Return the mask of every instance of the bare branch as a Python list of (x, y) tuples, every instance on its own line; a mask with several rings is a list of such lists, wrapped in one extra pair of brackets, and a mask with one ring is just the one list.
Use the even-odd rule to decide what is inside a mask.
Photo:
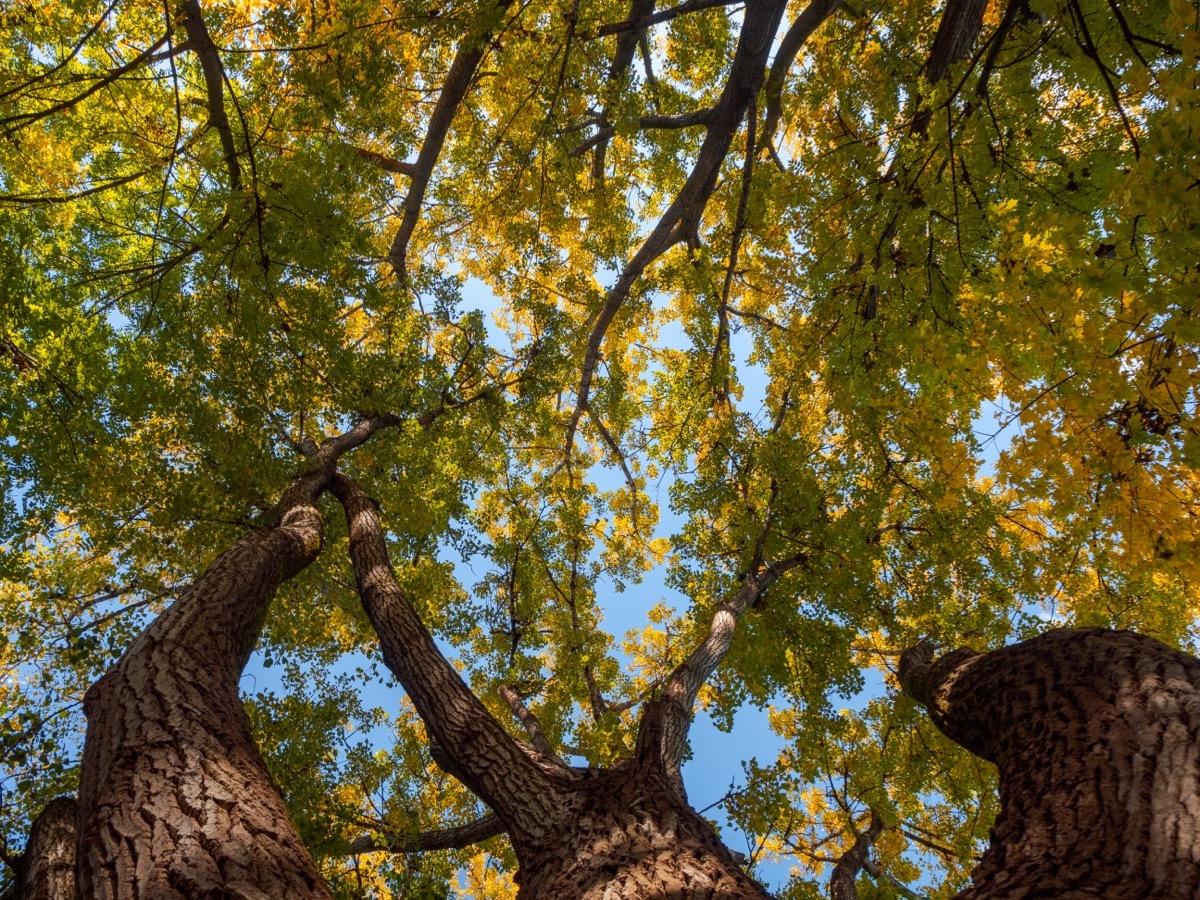
[(650, 129), (679, 129), (703, 125), (707, 126), (711, 123), (715, 113), (715, 108), (705, 108), (690, 112), (671, 115), (644, 115), (639, 118), (640, 127)]
[(913, 891), (897, 878), (884, 870), (873, 861), (868, 854), (862, 861), (862, 866), (876, 881), (885, 880), (892, 885), (895, 890), (908, 900), (926, 900), (923, 896)]
[(803, 562), (805, 557), (798, 555), (762, 568), (756, 573), (747, 574), (733, 596), (715, 608), (707, 637), (671, 674), (662, 695), (662, 757), (664, 766), (676, 789), (682, 794), (683, 788), (680, 770), (695, 703), (701, 687), (709, 679), (729, 650), (739, 618), (782, 574)]
[(144, 177), (148, 172), (142, 171), (129, 175), (110, 179), (72, 194), (60, 195), (12, 195), (0, 194), (0, 204), (29, 205), (58, 204), (70, 202), (123, 185)]
[(354, 151), (361, 158), (375, 163), (386, 171), (398, 174), (410, 176), (414, 175), (417, 170), (416, 164), (395, 159), (368, 149), (356, 147), (347, 143), (346, 146)]
[(1119, 117), (1132, 144), (1135, 158), (1140, 159), (1141, 152), (1140, 145), (1123, 105), (1119, 91), (1108, 68), (1101, 59), (1086, 22), (1086, 16), (1076, 0), (1070, 0), (1068, 7), (1079, 28), (1079, 44), (1085, 56), (1093, 60), (1105, 84)]
[(625, 478), (630, 494), (631, 523), (635, 533), (639, 533), (638, 508), (638, 492), (636, 482), (629, 468), (626, 456), (599, 416), (593, 415), (590, 420), (612, 452)]
[[(127, 63), (108, 72), (79, 94), (69, 99), (61, 101), (37, 112), (21, 114), (0, 120), (0, 124), (8, 126), (2, 136), (9, 136), (34, 123), (62, 111), (70, 109), (103, 88), (113, 83), (125, 75), (153, 61), (158, 50), (168, 43), (169, 34), (162, 37)], [(175, 46), (174, 53), (188, 48), (183, 44)]]
[(840, 0), (812, 0), (793, 22), (780, 43), (765, 84), (766, 106), (766, 119), (763, 131), (764, 136), (770, 141), (781, 117), (782, 88), (789, 70), (800, 50), (810, 36), (840, 5)]
[[(609, 107), (625, 81), (640, 38), (646, 34), (643, 29), (624, 32), (618, 36), (614, 56), (607, 75), (607, 94), (603, 108), (596, 121), (598, 132), (590, 143), (595, 147), (592, 171), (593, 184), (599, 189), (603, 185), (605, 169), (605, 159), (608, 142), (615, 131), (609, 119)], [(629, 15), (630, 20), (642, 18), (653, 12), (656, 0), (632, 0)]]
[(600, 349), (609, 325), (629, 295), (633, 285), (649, 265), (680, 240), (695, 241), (701, 215), (714, 188), (734, 134), (763, 82), (765, 63), (786, 4), (781, 0), (752, 0), (747, 5), (738, 44), (727, 83), (714, 109), (711, 122), (691, 173), (674, 200), (640, 248), (629, 261), (596, 314), (583, 361), (575, 408), (568, 425), (566, 445), (568, 457), (580, 419), (588, 407), (591, 384), (600, 358)]
[(89, 40), (97, 33), (109, 16), (117, 6), (120, 0), (114, 0), (105, 9), (97, 20), (84, 34), (61, 61), (19, 85), (10, 89), (0, 92), (0, 101), (7, 99), (48, 78), (61, 70), (77, 57), (79, 53)]
[(654, 25), (665, 22), (686, 14), (716, 7), (734, 5), (742, 0), (689, 0), (685, 2), (656, 13), (636, 14), (631, 11), (630, 17), (620, 22), (602, 26), (589, 37), (600, 37), (632, 31), (640, 31)]
[[(756, 148), (757, 104), (752, 100), (749, 114), (739, 202), (731, 242), (729, 257), (718, 306), (718, 326), (713, 352), (712, 366), (714, 385), (723, 350), (728, 350), (729, 336), (728, 307), (744, 229), (746, 224), (748, 204), (753, 178), (753, 170)], [(723, 386), (717, 390), (718, 399), (724, 402), (728, 401), (729, 391), (729, 380), (727, 371)]]
[(518, 693), (508, 685), (503, 684), (498, 687), (498, 692), (508, 705), (514, 716), (521, 724), (529, 735), (532, 746), (538, 753), (562, 764), (562, 760), (546, 737), (536, 717), (527, 707)]

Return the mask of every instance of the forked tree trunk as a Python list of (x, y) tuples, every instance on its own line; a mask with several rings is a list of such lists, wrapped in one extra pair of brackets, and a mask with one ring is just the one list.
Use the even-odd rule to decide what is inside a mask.
[(238, 692), (239, 676), (256, 641), (270, 601), (278, 585), (305, 566), (318, 553), (323, 529), (313, 499), (323, 480), (309, 479), (284, 497), (282, 526), (243, 538), (221, 556), (139, 636), (119, 662), (89, 690), (84, 703), (88, 721), (81, 776), (78, 851), (79, 892), (82, 898), (266, 900), (270, 898), (326, 898), (330, 896), (290, 819), (253, 740)]
[(558, 785), (560, 815), (537, 834), (509, 833), (520, 863), (520, 898), (532, 900), (639, 900), (721, 898), (732, 900), (766, 900), (767, 892), (743, 872), (711, 826), (682, 799), (672, 785), (661, 759), (661, 704), (651, 702), (644, 713), (636, 756), (607, 769), (572, 770), (573, 777)]
[(959, 649), (931, 663), (932, 650), (920, 644), (901, 659), (900, 678), (906, 689), (928, 708), (931, 718), (951, 739), (999, 767), (1001, 811), (993, 829), (990, 845), (973, 875), (974, 886), (958, 895), (958, 900), (1024, 900), (1030, 898), (1133, 900), (1195, 900), (1200, 894), (1200, 661), (1145, 636), (1095, 629), (1064, 629), (984, 654)]
[(25, 851), (14, 862), (16, 880), (3, 895), (2, 900), (75, 900), (76, 817), (77, 803), (73, 796), (61, 796), (51, 800), (33, 822)]
[(439, 763), (487, 803), (504, 824), (517, 856), (520, 900), (763, 900), (769, 895), (741, 870), (707, 822), (691, 809), (675, 785), (663, 753), (665, 703), (646, 704), (635, 757), (607, 770), (584, 770), (571, 767), (514, 739), (495, 721), (438, 649), (393, 576), (375, 503), (350, 480), (336, 475), (330, 486), (347, 511), (352, 561), (363, 605), (380, 639), (384, 661), (403, 685), (429, 731)]

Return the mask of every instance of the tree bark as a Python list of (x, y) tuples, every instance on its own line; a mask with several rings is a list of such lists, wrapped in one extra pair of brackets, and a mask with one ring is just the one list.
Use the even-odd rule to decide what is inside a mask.
[(78, 847), (78, 893), (85, 898), (164, 898), (262, 900), (269, 898), (326, 898), (330, 896), (286, 811), (255, 744), (238, 693), (238, 679), (256, 641), (276, 586), (312, 561), (320, 547), (323, 527), (313, 500), (328, 475), (312, 475), (284, 496), (280, 526), (242, 538), (223, 554), (138, 637), (120, 661), (89, 690), (84, 701), (88, 724), (82, 763)]
[(989, 847), (973, 875), (974, 886), (958, 895), (958, 900), (1024, 900), (1030, 898), (1137, 900), (1191, 900), (1200, 895), (1200, 661), (1141, 635), (1096, 629), (1064, 629), (984, 654), (961, 648), (931, 663), (932, 649), (924, 643), (903, 654), (899, 673), (903, 687), (928, 708), (931, 718), (943, 732), (970, 751), (998, 765), (1001, 807)]
[(4, 892), (2, 900), (75, 900), (76, 819), (77, 802), (74, 796), (61, 796), (51, 800), (33, 822), (25, 852), (12, 861), (16, 874), (15, 882)]
[(521, 865), (518, 876), (520, 900), (672, 900), (714, 898), (725, 900), (766, 900), (767, 892), (740, 869), (729, 850), (722, 844), (713, 828), (683, 800), (670, 781), (662, 759), (662, 703), (647, 703), (642, 720), (637, 751), (632, 759), (605, 769), (574, 770), (576, 777), (556, 787), (561, 816), (539, 835), (509, 834)]

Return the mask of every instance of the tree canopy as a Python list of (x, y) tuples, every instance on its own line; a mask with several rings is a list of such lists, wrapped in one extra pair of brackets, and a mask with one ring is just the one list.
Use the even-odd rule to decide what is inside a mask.
[[(650, 0), (322, 0), (318, 2), (21, 0), (0, 9), (0, 618), (0, 829), (12, 848), (49, 797), (76, 790), (85, 691), (219, 551), (270, 520), (279, 496), (324, 453), (376, 499), (398, 580), (484, 704), (517, 735), (535, 731), (552, 751), (600, 767), (632, 753), (642, 704), (672, 689), (733, 730), (739, 710), (768, 707), (784, 753), (748, 761), (720, 814), (749, 836), (753, 864), (782, 859), (795, 867), (780, 897), (816, 897), (867, 835), (861, 884), (875, 896), (949, 897), (963, 885), (995, 813), (994, 770), (944, 739), (894, 680), (899, 653), (922, 637), (983, 651), (1065, 623), (1130, 628), (1195, 652), (1200, 574), (1200, 355), (1200, 9), (1190, 0), (687, 1), (667, 7)], [(337, 895), (512, 897), (513, 858), (502, 837), (448, 852), (398, 853), (423, 832), (466, 824), (487, 811), (433, 761), (424, 726), (407, 700), (378, 709), (379, 642), (355, 596), (344, 521), (327, 514), (325, 550), (275, 600), (258, 648), (278, 685), (242, 684), (255, 735), (305, 842)], [(643, 596), (644, 627), (615, 634), (604, 620), (655, 569), (682, 601)]]

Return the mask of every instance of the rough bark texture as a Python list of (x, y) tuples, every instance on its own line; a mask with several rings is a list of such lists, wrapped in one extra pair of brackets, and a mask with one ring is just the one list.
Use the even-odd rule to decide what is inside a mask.
[(986, 853), (973, 875), (974, 886), (959, 895), (959, 900), (1046, 898), (1132, 900), (1192, 900), (1200, 895), (1200, 661), (1141, 635), (1095, 629), (1064, 629), (984, 654), (959, 649), (931, 663), (932, 648), (921, 644), (902, 657), (900, 675), (905, 688), (929, 709), (930, 717), (950, 738), (999, 767), (1001, 809)]
[(672, 785), (662, 761), (661, 703), (646, 704), (636, 757), (608, 769), (575, 770), (576, 777), (558, 787), (561, 815), (538, 835), (510, 835), (520, 864), (520, 900), (674, 900), (712, 898), (763, 900), (769, 895), (741, 870), (710, 824), (686, 803)]
[(17, 879), (3, 895), (3, 900), (75, 900), (76, 817), (77, 803), (73, 796), (61, 796), (50, 801), (34, 821), (24, 853), (14, 861)]
[(763, 900), (768, 894), (742, 871), (710, 825), (691, 808), (672, 784), (663, 760), (663, 705), (648, 703), (635, 758), (605, 770), (571, 768), (518, 742), (495, 721), (439, 651), (392, 574), (375, 505), (351, 480), (336, 475), (331, 487), (346, 509), (355, 574), (366, 611), (379, 636), (385, 662), (407, 691), (431, 735), (435, 760), (491, 806), (516, 850), (520, 900), (666, 900), (672, 898)]
[(308, 563), (321, 547), (321, 521), (313, 502), (314, 482), (284, 498), (281, 526), (243, 538), (221, 556), (142, 633), (118, 663), (90, 689), (85, 699), (88, 726), (82, 764), (78, 842), (79, 894), (85, 898), (209, 898), (261, 900), (268, 898), (330, 897), (291, 821), (253, 740), (238, 693), (238, 681), (277, 586)]

